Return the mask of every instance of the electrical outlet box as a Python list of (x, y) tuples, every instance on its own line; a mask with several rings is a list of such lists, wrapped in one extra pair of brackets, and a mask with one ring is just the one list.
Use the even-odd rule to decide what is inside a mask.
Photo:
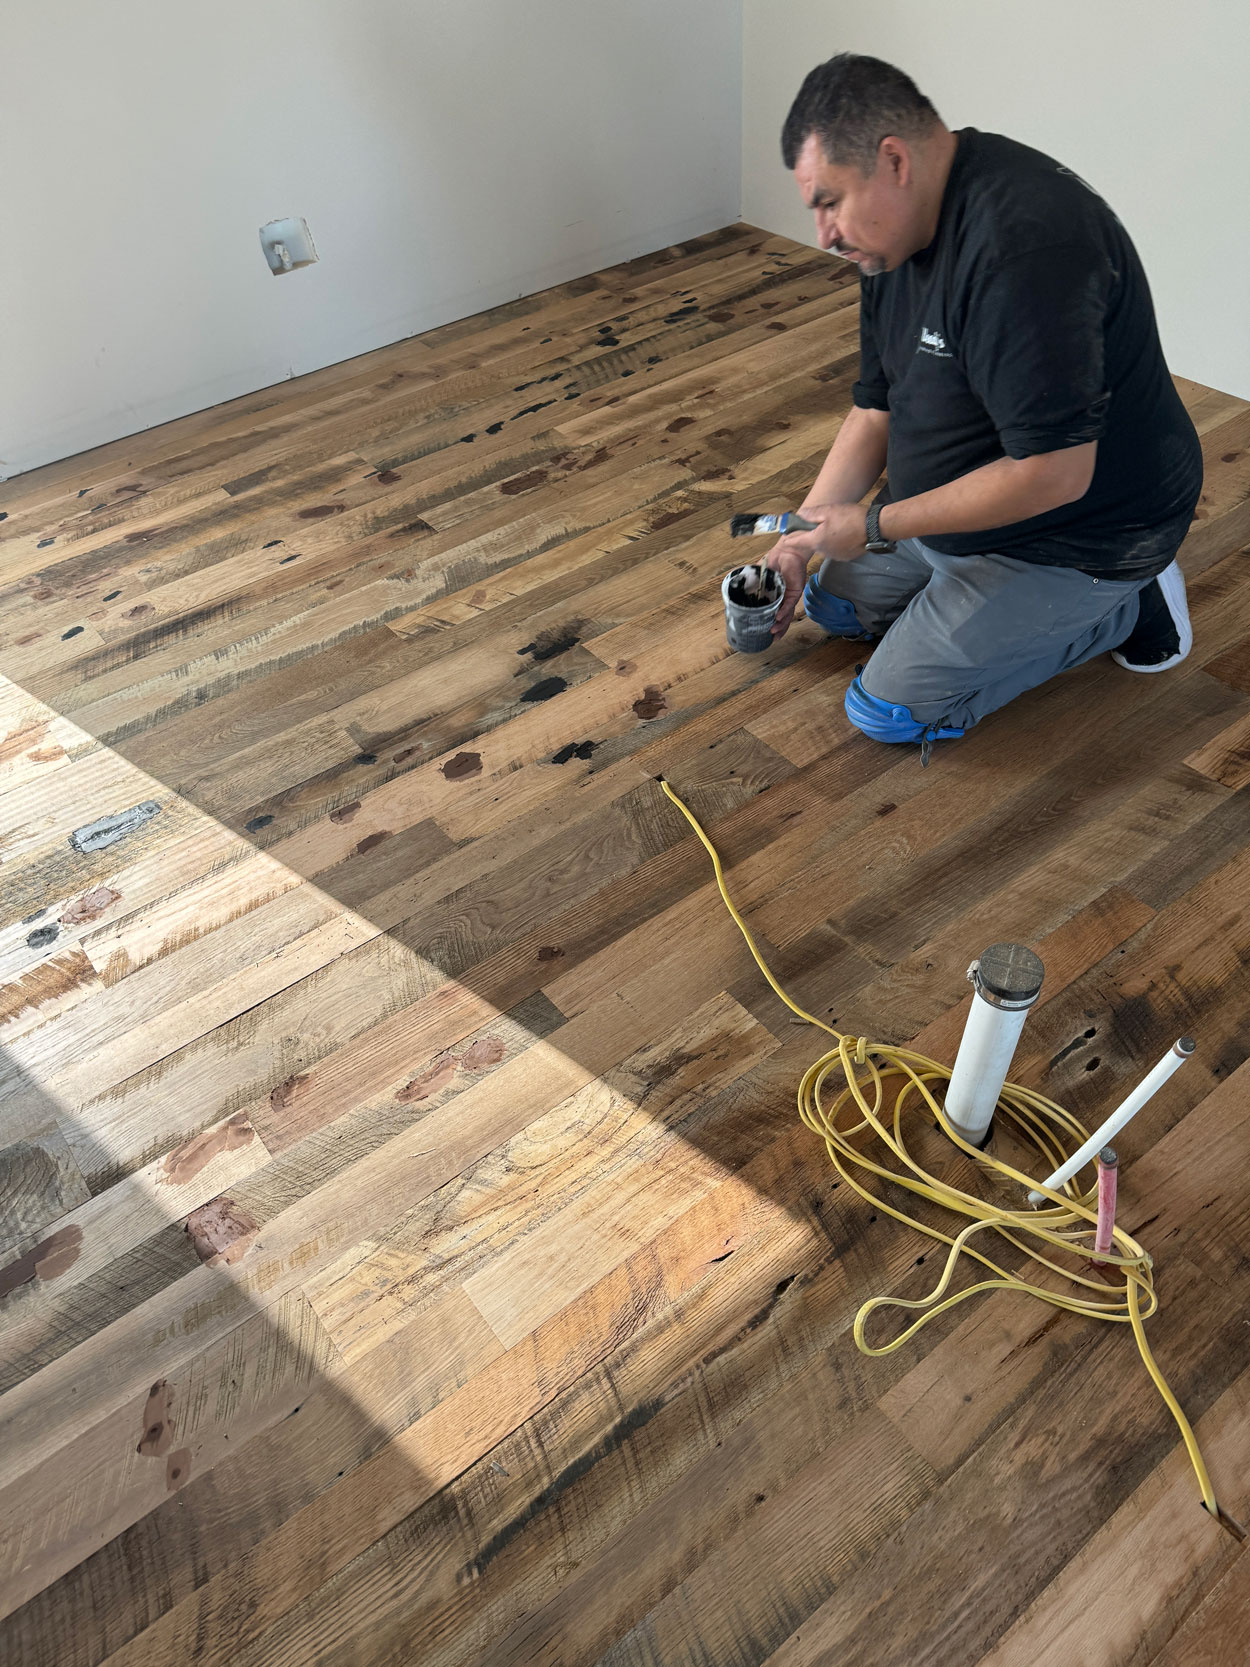
[(288, 218), (268, 223), (260, 228), (261, 245), (271, 271), (277, 276), (315, 263), (318, 258), (308, 226), (304, 218)]

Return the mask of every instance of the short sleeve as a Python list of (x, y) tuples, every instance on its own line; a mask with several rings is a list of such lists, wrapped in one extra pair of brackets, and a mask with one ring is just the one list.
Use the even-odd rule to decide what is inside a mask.
[(860, 282), (860, 376), (852, 388), (852, 403), (862, 408), (889, 411), (889, 390), (878, 347), (875, 328), (874, 308), (870, 299), (871, 292), (862, 276)]
[(1103, 436), (1110, 399), (1105, 370), (1105, 320), (1114, 273), (1100, 251), (1085, 244), (1064, 244), (1031, 251), (994, 268), (978, 285), (969, 311), (962, 357), (967, 381), (993, 421), (1005, 454), (1017, 459), (1087, 444)]

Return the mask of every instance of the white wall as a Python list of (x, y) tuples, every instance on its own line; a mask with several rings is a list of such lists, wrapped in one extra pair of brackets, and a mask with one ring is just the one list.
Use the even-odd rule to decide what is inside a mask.
[(813, 226), (781, 161), (778, 134), (806, 71), (840, 51), (865, 53), (894, 63), (913, 78), (951, 129), (966, 126), (1007, 134), (1071, 166), (1109, 201), (1135, 241), (1152, 288), (1165, 352), (1173, 372), (1250, 399), (1250, 8), (1234, 0), (1047, 0), (1042, 6), (1009, 0), (744, 0), (743, 219), (810, 243)]
[[(0, 142), (5, 186), (0, 251), (0, 478), (259, 388), (576, 275), (737, 220), (740, 211), (740, 0), (364, 0), (6, 0)], [(308, 218), (320, 264), (276, 279), (267, 269), (256, 232), (263, 222), (290, 215)]]
[[(759, 0), (261, 0), (6, 0), (0, 150), (5, 186), (0, 235), (0, 479), (739, 218), (810, 241), (811, 224), (779, 159), (779, 126), (807, 68), (838, 50), (872, 52), (910, 72), (950, 124), (1007, 133), (1057, 156), (1103, 192), (1135, 238), (1151, 283), (1172, 370), (1250, 399), (1250, 9), (1233, 0), (1079, 0)], [(319, 265), (275, 279), (264, 264), (256, 228), (286, 214), (307, 216), (321, 257)]]

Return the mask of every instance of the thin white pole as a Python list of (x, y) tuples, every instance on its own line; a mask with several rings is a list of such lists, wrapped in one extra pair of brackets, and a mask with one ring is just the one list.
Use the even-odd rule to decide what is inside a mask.
[[(1050, 1190), (1057, 1191), (1117, 1134), (1194, 1052), (1195, 1044), (1190, 1037), (1182, 1037), (1102, 1125), (1080, 1148), (1042, 1184)], [(1040, 1191), (1034, 1190), (1028, 1194), (1028, 1201), (1035, 1206), (1049, 1202)]]

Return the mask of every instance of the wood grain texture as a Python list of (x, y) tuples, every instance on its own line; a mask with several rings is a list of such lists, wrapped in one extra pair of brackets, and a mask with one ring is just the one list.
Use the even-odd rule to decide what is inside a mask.
[[(850, 1337), (862, 1301), (932, 1287), (931, 1245), (843, 1188), (793, 1110), (796, 1082), (823, 1047), (761, 979), (661, 773), (710, 827), (736, 903), (794, 998), (846, 1029), (953, 1058), (967, 1007), (967, 962), (997, 937), (1036, 945), (1048, 972), (1014, 1071), (1093, 1124), (1183, 1031), (1200, 1049), (1123, 1137), (1122, 1218), (1152, 1251), (1162, 1301), (1151, 1342), (1195, 1422), (1227, 1510), (1247, 1515), (1250, 1261), (1250, 753), (1250, 404), (1177, 378), (1203, 443), (1207, 482), (1184, 552), (1196, 646), (1166, 677), (1135, 679), (1104, 658), (1027, 695), (933, 758), (873, 744), (846, 724), (841, 697), (863, 646), (827, 640), (805, 621), (762, 657), (728, 652), (719, 600), (731, 513), (799, 502), (851, 398), (858, 325), (855, 276), (802, 246), (739, 224), (23, 476), (0, 493), (0, 1655), (29, 1667), (414, 1663), (427, 1667), (755, 1667), (759, 1662), (958, 1667), (1168, 1667), (1241, 1658), (1246, 1553), (1199, 1509), (1188, 1464), (1127, 1336), (1002, 1294), (954, 1309), (900, 1352), (869, 1361)], [(76, 830), (143, 806), (111, 844), (79, 850)]]

